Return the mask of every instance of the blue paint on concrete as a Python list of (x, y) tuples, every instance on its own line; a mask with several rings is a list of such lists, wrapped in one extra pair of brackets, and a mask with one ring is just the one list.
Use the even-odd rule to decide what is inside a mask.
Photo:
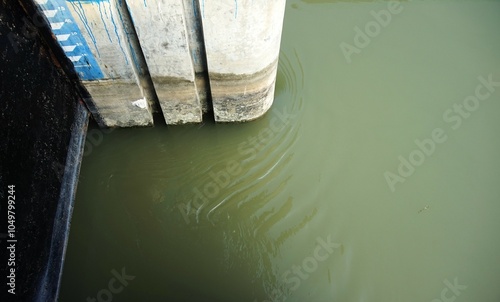
[[(108, 29), (106, 23), (104, 19), (103, 12), (101, 7), (101, 3), (97, 3), (100, 16), (109, 40), (111, 43), (112, 41), (112, 39)], [(107, 18), (107, 13), (105, 9), (104, 11)]]
[(198, 58), (197, 54), (195, 50), (192, 50), (192, 56), (194, 60), (194, 63), (197, 64), (198, 64)]
[(237, 18), (238, 10), (238, 2), (239, 1), (235, 0), (235, 20)]
[[(78, 1), (78, 4), (73, 3), (75, 2), (70, 2), (72, 5), (76, 13), (79, 17), (91, 39), (96, 49), (98, 56), (100, 56), (96, 40), (88, 21), (83, 8), (81, 2)], [(60, 2), (63, 0), (55, 0)]]
[[(95, 4), (93, 3), (109, 2), (109, 0), (65, 0), (68, 2), (72, 2), (87, 3), (91, 3)], [(57, 1), (59, 0), (55, 0)]]
[[(122, 45), (119, 33), (118, 32), (118, 28), (114, 19), (112, 12), (110, 13), (111, 17), (111, 21), (114, 27), (115, 36), (117, 37), (118, 43), (120, 47), (120, 49), (125, 59), (127, 66), (128, 64), (128, 58), (122, 46)], [(121, 20), (121, 16), (120, 14), (120, 18)], [(122, 23), (123, 25), (123, 21), (122, 19)], [(120, 12), (119, 9), (118, 12)]]
[[(52, 24), (63, 23), (62, 27), (56, 27), (52, 30), (60, 45), (65, 49), (65, 53), (72, 62), (76, 71), (82, 80), (95, 80), (104, 79), (104, 75), (80, 30), (76, 24), (74, 19), (70, 12), (65, 0), (52, 0), (40, 6), (42, 10), (57, 10), (56, 16), (47, 19)], [(85, 15), (80, 11), (76, 0), (71, 1), (83, 23), (87, 25)], [(97, 50), (95, 38), (89, 27), (87, 30)], [(94, 0), (93, 2), (102, 2)]]

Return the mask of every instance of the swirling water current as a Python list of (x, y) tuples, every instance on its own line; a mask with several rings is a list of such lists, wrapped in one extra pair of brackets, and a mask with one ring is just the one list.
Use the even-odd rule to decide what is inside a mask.
[[(297, 0), (287, 2), (274, 103), (265, 117), (246, 124), (214, 124), (138, 129), (120, 129), (97, 135), (96, 129), (89, 129), (88, 148), (82, 164), (59, 301), (172, 301), (209, 301), (370, 302), (413, 301), (500, 302), (500, 230), (500, 84), (485, 86), (484, 82), (500, 83), (500, 1), (445, 0), (379, 1)], [(398, 13), (389, 12), (389, 5), (398, 5)], [(124, 272), (128, 279), (115, 279)]]

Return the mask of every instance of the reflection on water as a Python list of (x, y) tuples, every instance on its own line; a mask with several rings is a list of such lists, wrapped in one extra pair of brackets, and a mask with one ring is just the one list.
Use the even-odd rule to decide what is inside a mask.
[[(455, 298), (459, 301), (499, 301), (500, 295), (495, 283), (500, 277), (499, 245), (496, 234), (499, 213), (500, 142), (497, 137), (500, 91), (494, 91), (457, 130), (450, 129), (441, 114), (474, 92), (479, 76), (491, 75), (500, 81), (499, 1), (412, 1), (348, 64), (339, 45), (353, 42), (356, 26), (362, 28), (374, 18), (372, 12), (387, 9), (387, 1), (319, 1), (303, 0), (289, 3), (285, 21), (274, 105), (268, 114), (255, 122), (240, 124), (209, 124), (147, 129), (120, 129), (104, 135), (104, 140), (84, 158), (62, 284), (60, 300), (141, 301), (431, 301)], [(416, 148), (414, 140), (424, 140), (436, 128), (445, 129), (448, 138), (392, 193), (383, 173), (398, 170), (399, 156), (407, 156)], [(456, 290), (440, 297), (451, 284)]]

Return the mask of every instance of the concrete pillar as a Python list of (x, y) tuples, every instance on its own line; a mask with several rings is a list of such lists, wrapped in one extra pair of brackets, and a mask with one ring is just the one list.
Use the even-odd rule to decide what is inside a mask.
[(204, 40), (206, 51), (215, 120), (219, 122), (236, 122), (253, 120), (263, 115), (270, 107), (273, 101), (279, 51), (286, 0), (223, 0), (211, 1), (199, 0), (203, 26)]
[(150, 104), (146, 98), (147, 94), (140, 84), (140, 80), (137, 70), (139, 69), (137, 59), (131, 46), (130, 39), (125, 33), (122, 14), (119, 10), (119, 6), (116, 0), (73, 1), (57, 0), (36, 0), (50, 23), (52, 30), (69, 58), (73, 63), (84, 85), (91, 95), (94, 103), (90, 106), (92, 113), (101, 126), (112, 127), (150, 126), (153, 122)]
[(282, 27), (286, 0), (220, 0), (214, 1), (192, 0), (35, 0), (45, 13), (60, 44), (75, 67), (93, 100), (88, 107), (101, 126), (116, 127), (146, 126), (153, 124), (152, 109), (157, 101), (168, 125), (202, 122), (202, 113), (213, 109), (216, 122), (238, 122), (254, 120), (262, 115), (272, 106)]
[(202, 38), (198, 30), (194, 16), (194, 1), (180, 0), (155, 0), (133, 1), (128, 0), (127, 4), (144, 54), (165, 120), (169, 124), (197, 123), (202, 121), (202, 103), (206, 101), (206, 88), (203, 82), (196, 81), (196, 72), (201, 73), (205, 70), (201, 62), (201, 56), (199, 42)]

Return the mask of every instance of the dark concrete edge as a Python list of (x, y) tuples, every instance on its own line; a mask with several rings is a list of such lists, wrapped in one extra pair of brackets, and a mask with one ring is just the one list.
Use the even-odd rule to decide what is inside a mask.
[(65, 168), (61, 183), (61, 188), (59, 198), (55, 215), (51, 241), (49, 245), (50, 249), (46, 266), (36, 286), (35, 301), (45, 302), (48, 301), (57, 301), (61, 282), (64, 262), (69, 235), (71, 221), (74, 205), (77, 186), (84, 149), (85, 140), (90, 116), (89, 112), (81, 101), (77, 106), (73, 123), (71, 129), (71, 137), (69, 142)]

